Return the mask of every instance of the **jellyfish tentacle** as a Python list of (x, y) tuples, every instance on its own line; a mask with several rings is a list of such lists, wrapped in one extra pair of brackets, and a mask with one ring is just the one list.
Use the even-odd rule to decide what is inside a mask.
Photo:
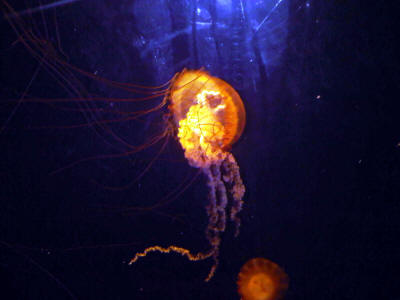
[(185, 256), (191, 261), (195, 261), (204, 260), (212, 256), (214, 252), (206, 252), (204, 253), (200, 252), (196, 254), (192, 254), (189, 250), (182, 247), (174, 246), (176, 245), (171, 245), (167, 247), (163, 247), (156, 245), (157, 246), (152, 246), (147, 248), (142, 252), (136, 253), (134, 257), (130, 260), (129, 265), (130, 265), (136, 262), (139, 258), (144, 257), (151, 252), (170, 253), (172, 252), (182, 254), (180, 255)]

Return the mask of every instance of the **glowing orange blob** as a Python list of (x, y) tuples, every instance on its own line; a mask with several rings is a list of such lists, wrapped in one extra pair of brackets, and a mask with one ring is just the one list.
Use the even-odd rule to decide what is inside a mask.
[[(243, 182), (240, 176), (239, 167), (234, 157), (229, 151), (231, 146), (242, 134), (245, 124), (245, 111), (242, 100), (236, 91), (226, 82), (210, 75), (204, 70), (185, 70), (175, 75), (164, 101), (168, 99), (170, 114), (173, 118), (172, 126), (183, 149), (186, 158), (191, 166), (201, 169), (208, 179), (209, 193), (209, 204), (206, 208), (209, 218), (209, 222), (205, 232), (206, 237), (209, 243), (209, 250), (203, 252), (193, 253), (189, 250), (175, 245), (164, 247), (158, 245), (147, 247), (143, 252), (139, 252), (131, 259), (130, 264), (135, 263), (139, 258), (146, 257), (150, 252), (171, 253), (178, 253), (192, 261), (199, 261), (212, 258), (214, 262), (205, 281), (209, 281), (215, 274), (219, 261), (219, 249), (221, 242), (221, 234), (225, 231), (227, 219), (235, 224), (235, 236), (239, 235), (240, 221), (238, 214), (242, 208), (245, 189)], [(232, 203), (227, 203), (229, 197)]]
[(282, 298), (288, 286), (288, 278), (285, 272), (276, 264), (264, 258), (253, 258), (244, 264), (238, 276), (238, 289), (239, 293), (242, 297), (242, 300), (277, 300)]
[(212, 76), (203, 70), (184, 70), (175, 78), (171, 87), (169, 108), (173, 115), (178, 129), (178, 137), (181, 144), (185, 151), (185, 156), (193, 167), (208, 167), (209, 165), (226, 158), (226, 152), (230, 147), (242, 134), (245, 124), (245, 110), (241, 99), (237, 92), (226, 82), (218, 78)]

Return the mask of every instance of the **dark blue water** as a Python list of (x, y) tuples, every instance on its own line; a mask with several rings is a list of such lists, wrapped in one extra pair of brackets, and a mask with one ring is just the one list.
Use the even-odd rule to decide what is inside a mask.
[[(23, 16), (24, 28), (31, 28), (45, 49), (36, 59), (24, 46), (4, 19), (0, 22), (6, 30), (1, 37), (1, 76), (0, 193), (0, 261), (6, 299), (237, 299), (236, 280), (240, 268), (248, 259), (261, 256), (270, 259), (284, 268), (291, 280), (286, 299), (396, 299), (391, 268), (400, 259), (397, 244), (399, 232), (400, 134), (394, 92), (399, 75), (389, 3), (377, 3), (371, 6), (345, 1), (155, 0), (109, 1), (78, 1)], [(247, 123), (243, 136), (231, 149), (239, 164), (246, 189), (240, 236), (235, 239), (230, 224), (222, 238), (219, 269), (210, 283), (203, 283), (213, 261), (189, 262), (178, 255), (153, 254), (131, 266), (127, 264), (135, 253), (155, 244), (166, 246), (173, 244), (198, 252), (209, 249), (204, 233), (208, 220), (205, 210), (208, 200), (207, 180), (186, 162), (178, 142), (172, 138), (131, 155), (132, 146), (145, 143), (164, 131), (166, 107), (135, 121), (125, 114), (154, 107), (161, 99), (141, 103), (118, 102), (117, 98), (135, 98), (141, 95), (108, 85), (60, 65), (51, 66), (55, 56), (87, 72), (119, 82), (152, 86), (162, 84), (183, 68), (203, 68), (230, 83), (241, 94), (247, 113)], [(103, 102), (26, 103), (16, 104), (25, 91), (25, 99), (107, 97)], [(51, 3), (15, 1), (11, 5), (18, 11)], [(104, 125), (103, 120), (119, 120)]]

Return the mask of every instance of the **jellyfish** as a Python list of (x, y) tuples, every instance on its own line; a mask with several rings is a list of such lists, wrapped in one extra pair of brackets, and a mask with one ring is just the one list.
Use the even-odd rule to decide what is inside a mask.
[(282, 298), (288, 287), (288, 277), (284, 271), (275, 263), (264, 258), (253, 258), (246, 262), (242, 267), (238, 276), (238, 291), (242, 298), (242, 300), (278, 300)]
[[(109, 104), (129, 102), (136, 103), (159, 98), (163, 100), (154, 107), (133, 111), (116, 111), (119, 117), (92, 121), (90, 117), (86, 123), (68, 126), (70, 128), (98, 126), (129, 150), (116, 154), (87, 157), (73, 162), (51, 173), (55, 174), (89, 160), (127, 156), (139, 152), (164, 140), (159, 153), (163, 150), (170, 136), (175, 136), (181, 145), (189, 165), (202, 171), (207, 178), (209, 190), (209, 203), (206, 208), (209, 222), (204, 234), (210, 244), (206, 252), (193, 253), (187, 249), (173, 245), (162, 247), (158, 245), (149, 247), (134, 255), (130, 262), (132, 264), (149, 253), (154, 252), (168, 253), (173, 252), (182, 254), (192, 261), (198, 261), (210, 258), (214, 262), (206, 279), (208, 282), (217, 270), (221, 235), (225, 230), (227, 219), (231, 220), (235, 227), (235, 236), (239, 235), (240, 221), (238, 215), (242, 208), (245, 190), (235, 158), (229, 151), (233, 144), (241, 137), (246, 121), (246, 115), (243, 103), (237, 92), (226, 82), (211, 75), (205, 70), (184, 70), (176, 74), (165, 84), (154, 87), (115, 82), (83, 70), (69, 63), (65, 60), (61, 50), (29, 28), (22, 18), (6, 1), (1, 1), (5, 16), (21, 42), (29, 51), (60, 83), (65, 88), (79, 97), (66, 99), (28, 99), (25, 94), (17, 103), (16, 109), (21, 102), (37, 102), (53, 105), (57, 103), (69, 102), (83, 105), (81, 110), (85, 115), (102, 112), (103, 108), (93, 107), (95, 103), (111, 102)], [(134, 146), (130, 142), (114, 133), (107, 125), (122, 122), (136, 120), (150, 113), (160, 110), (168, 106), (167, 123), (163, 131), (142, 145)], [(122, 90), (144, 95), (133, 99), (110, 99), (92, 96), (75, 76), (84, 76)], [(139, 178), (150, 168), (154, 161), (153, 159), (138, 177)], [(115, 112), (107, 108), (107, 112)], [(30, 9), (27, 13), (33, 13)]]
[(151, 252), (157, 252), (166, 253), (175, 252), (187, 257), (190, 261), (197, 261), (212, 258), (214, 262), (205, 281), (209, 281), (213, 276), (217, 268), (221, 235), (226, 229), (228, 199), (232, 199), (231, 207), (228, 218), (235, 224), (235, 236), (239, 235), (240, 221), (238, 214), (242, 208), (245, 189), (239, 171), (239, 167), (234, 157), (229, 151), (234, 142), (238, 140), (242, 133), (245, 125), (245, 111), (243, 103), (237, 92), (226, 82), (209, 74), (203, 70), (184, 70), (173, 79), (168, 95), (169, 101), (169, 110), (172, 116), (172, 120), (177, 128), (177, 138), (184, 151), (185, 158), (192, 167), (200, 168), (208, 179), (209, 195), (209, 203), (206, 209), (209, 221), (205, 234), (210, 246), (208, 251), (194, 254), (187, 249), (173, 245), (168, 247), (154, 246), (148, 247), (142, 252), (138, 253), (131, 259), (130, 264), (135, 263), (140, 258), (145, 256)]

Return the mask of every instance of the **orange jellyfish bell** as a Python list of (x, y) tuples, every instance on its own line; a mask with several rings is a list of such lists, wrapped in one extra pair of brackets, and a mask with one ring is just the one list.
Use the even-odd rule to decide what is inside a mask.
[(276, 264), (264, 258), (253, 258), (243, 265), (238, 276), (238, 290), (242, 300), (277, 300), (282, 299), (283, 296), (288, 287), (288, 278), (285, 272)]
[(224, 159), (232, 144), (238, 140), (242, 133), (245, 125), (245, 111), (243, 103), (237, 92), (226, 82), (216, 77), (212, 76), (204, 70), (183, 70), (174, 80), (171, 87), (170, 98), (170, 109), (174, 117), (175, 122), (178, 129), (178, 137), (181, 144), (185, 151), (185, 156), (191, 165), (197, 167), (207, 167), (211, 164)]

